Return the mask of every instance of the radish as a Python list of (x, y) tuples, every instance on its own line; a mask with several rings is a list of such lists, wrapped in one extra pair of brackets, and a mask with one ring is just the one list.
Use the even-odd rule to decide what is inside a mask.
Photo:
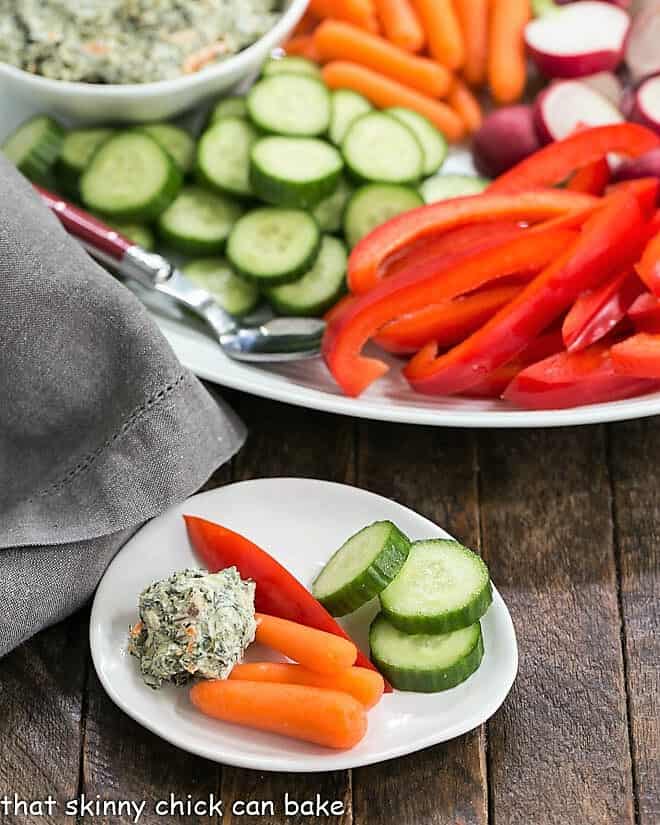
[(569, 80), (554, 83), (538, 97), (534, 109), (536, 128), (542, 140), (549, 142), (562, 139), (573, 133), (580, 126), (591, 127), (619, 123), (625, 120), (619, 110), (607, 99), (582, 82)]
[(644, 125), (660, 133), (660, 74), (644, 81), (638, 88), (636, 94), (631, 119)]
[(630, 19), (627, 13), (617, 6), (597, 0), (585, 0), (557, 8), (551, 3), (549, 12), (529, 22), (525, 29), (525, 41), (530, 52), (539, 67), (547, 76), (557, 78), (574, 78), (614, 69), (622, 59), (626, 37), (630, 26)]
[(624, 88), (620, 79), (613, 72), (601, 72), (581, 78), (581, 82), (586, 84), (590, 88), (604, 97), (619, 108), (624, 94)]
[(660, 178), (660, 148), (650, 150), (650, 151), (636, 158), (623, 160), (614, 171), (612, 179), (613, 182), (649, 177), (656, 177)]
[(533, 107), (528, 105), (515, 105), (498, 109), (486, 117), (481, 127), (473, 137), (473, 155), (475, 166), (479, 172), (487, 177), (496, 177), (501, 174), (541, 148), (541, 144), (535, 128)]
[(655, 0), (654, 4), (648, 4), (635, 18), (627, 40), (625, 52), (625, 60), (634, 82), (660, 72), (660, 0)]

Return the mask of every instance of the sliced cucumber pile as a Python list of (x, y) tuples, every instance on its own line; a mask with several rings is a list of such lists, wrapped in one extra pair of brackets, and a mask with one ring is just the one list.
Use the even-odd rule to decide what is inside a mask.
[(484, 562), (478, 555), (454, 541), (442, 540), (427, 540), (413, 543), (407, 561), (397, 578), (380, 595), (383, 613), (397, 629), (407, 633), (444, 633), (466, 627), (477, 621), (487, 610), (492, 600), (492, 592), (488, 570)]
[(196, 284), (211, 293), (219, 304), (232, 315), (239, 317), (249, 314), (256, 306), (259, 300), (259, 290), (255, 284), (237, 275), (225, 259), (212, 257), (192, 260), (187, 263), (182, 269), (185, 275)]
[(391, 521), (378, 521), (360, 531), (347, 540), (330, 559), (312, 585), (312, 593), (333, 616), (342, 616), (354, 611), (377, 596), (390, 584), (400, 571), (409, 553), (410, 541)]
[(183, 188), (172, 203), (158, 218), (158, 230), (160, 235), (168, 245), (184, 253), (195, 254), (215, 254), (223, 249), (230, 232), (242, 213), (241, 207), (231, 200), (220, 194), (211, 192), (198, 186), (190, 185)]
[(394, 687), (401, 690), (431, 692), (449, 689), (466, 680), (480, 665), (484, 652), (480, 621), (492, 602), (492, 588), (487, 567), (478, 555), (454, 541), (431, 539), (411, 543), (392, 522), (382, 521), (370, 525), (349, 538), (327, 563), (312, 585), (312, 593), (333, 615), (342, 616), (354, 611), (378, 596), (382, 609), (370, 627), (370, 648), (373, 661)]
[(245, 277), (256, 280), (265, 286), (273, 286), (296, 280), (306, 273), (315, 261), (319, 250), (321, 235), (318, 225), (312, 216), (303, 210), (277, 208), (258, 208), (245, 215), (236, 222), (227, 242), (227, 257), (234, 268)]
[(319, 252), (311, 268), (299, 280), (264, 290), (266, 297), (276, 311), (282, 315), (305, 316), (318, 316), (335, 303), (338, 298), (345, 290), (346, 282), (347, 253), (344, 242), (327, 234), (322, 239)]
[(247, 106), (250, 118), (263, 131), (282, 135), (302, 137), (312, 137), (320, 135), (327, 131), (330, 123), (330, 96), (326, 87), (316, 78), (299, 74), (290, 74), (282, 73), (265, 77), (254, 85), (247, 97)]
[(196, 167), (199, 180), (214, 189), (241, 196), (248, 196), (252, 194), (250, 182), (250, 154), (252, 146), (258, 137), (254, 127), (244, 118), (233, 116), (224, 116), (213, 123), (204, 133), (200, 139), (197, 148)]
[(418, 188), (426, 204), (432, 203), (452, 198), (480, 194), (491, 182), (482, 177), (463, 175), (437, 175), (426, 180)]
[(303, 57), (287, 56), (266, 60), (259, 78), (247, 94), (226, 97), (213, 103), (199, 135), (173, 122), (144, 123), (126, 127), (106, 123), (67, 131), (49, 116), (39, 115), (20, 125), (1, 148), (25, 175), (84, 205), (139, 245), (152, 250), (156, 240), (186, 256), (210, 256), (208, 267), (195, 260), (190, 277), (204, 282), (220, 303), (236, 316), (248, 312), (259, 298), (269, 302), (278, 314), (320, 316), (346, 291), (347, 250), (387, 219), (424, 204), (423, 199), (452, 196), (462, 180), (466, 189), (480, 179), (431, 177), (443, 162), (447, 149), (443, 135), (423, 116), (399, 107), (377, 111), (368, 99), (349, 89), (328, 90), (319, 65)]

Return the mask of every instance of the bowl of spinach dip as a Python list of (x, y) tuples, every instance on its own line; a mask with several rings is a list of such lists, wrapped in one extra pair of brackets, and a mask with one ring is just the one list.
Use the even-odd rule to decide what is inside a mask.
[(0, 83), (11, 92), (76, 120), (115, 119), (134, 121), (171, 117), (210, 95), (228, 93), (255, 74), (272, 49), (286, 39), (306, 9), (307, 0), (0, 0)]

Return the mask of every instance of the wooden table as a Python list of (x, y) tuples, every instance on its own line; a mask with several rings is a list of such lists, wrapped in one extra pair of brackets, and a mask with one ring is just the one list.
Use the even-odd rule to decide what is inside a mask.
[[(506, 703), (486, 726), (454, 741), (394, 761), (349, 772), (311, 775), (267, 774), (220, 766), (181, 752), (148, 733), (114, 707), (101, 688), (89, 661), (87, 610), (45, 632), (0, 662), (0, 791), (26, 799), (71, 799), (82, 793), (107, 799), (156, 801), (174, 793), (177, 798), (207, 799), (211, 792), (223, 798), (227, 823), (315, 822), (412, 825), (580, 825), (597, 824), (654, 825), (660, 821), (659, 731), (660, 659), (657, 642), (660, 614), (660, 420), (581, 428), (537, 431), (465, 431), (363, 422), (226, 393), (251, 428), (248, 443), (231, 465), (220, 470), (207, 487), (260, 476), (300, 475), (351, 483), (388, 496), (422, 513), (483, 554), (514, 618), (520, 646), (520, 674)], [(294, 799), (342, 800), (346, 813), (332, 817), (237, 816), (229, 808), (237, 800), (281, 800), (287, 790)], [(158, 818), (148, 805), (140, 823), (207, 822), (205, 816)], [(60, 812), (32, 822), (74, 822)], [(0, 815), (0, 821), (25, 824), (29, 818)], [(109, 815), (93, 822), (119, 822)]]

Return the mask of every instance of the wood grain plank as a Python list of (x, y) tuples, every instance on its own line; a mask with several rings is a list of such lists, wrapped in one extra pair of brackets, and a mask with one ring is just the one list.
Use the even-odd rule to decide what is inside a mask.
[[(479, 527), (474, 438), (470, 432), (385, 424), (363, 423), (360, 429), (357, 483), (414, 509), (442, 526), (467, 545), (479, 549)], [(483, 825), (488, 819), (484, 732), (480, 730), (458, 739), (391, 762), (354, 770), (354, 821), (360, 825), (390, 821), (409, 825)]]
[[(59, 804), (49, 815), (44, 808), (43, 816), (33, 819), (45, 825), (74, 821), (63, 815), (65, 803), (77, 795), (81, 746), (81, 716), (87, 652), (87, 617), (83, 612), (43, 632), (4, 658), (0, 665), (0, 799), (6, 795), (28, 801), (45, 800), (51, 794)], [(19, 810), (1, 810), (0, 820), (7, 825), (22, 825), (30, 819)]]
[(520, 671), (511, 695), (489, 724), (489, 770), (492, 822), (512, 825), (579, 823), (583, 825), (630, 825), (634, 820), (631, 773), (608, 478), (603, 430), (599, 428), (575, 428), (558, 430), (482, 433), (479, 444), (483, 549), (495, 582), (510, 607), (517, 633), (520, 651)]
[(641, 825), (651, 825), (660, 821), (660, 716), (658, 710), (658, 698), (660, 694), (660, 657), (657, 640), (660, 635), (660, 481), (660, 418), (611, 426), (609, 430), (609, 457), (614, 501), (615, 531), (620, 578), (620, 594), (630, 728), (638, 820)]
[[(234, 462), (234, 480), (261, 477), (286, 476), (304, 476), (351, 484), (354, 477), (354, 426), (352, 420), (245, 396), (240, 398), (237, 409), (247, 425), (250, 435), (246, 445)], [(259, 773), (225, 766), (222, 778), (222, 793), (229, 813), (225, 817), (224, 825), (235, 825), (240, 822), (257, 822), (261, 825), (294, 825), (313, 822), (318, 824), (347, 825), (351, 820), (351, 781), (349, 772), (318, 774)], [(314, 817), (300, 811), (286, 815), (283, 803), (287, 792), (292, 800), (299, 801), (320, 799), (341, 803), (344, 814)], [(274, 802), (274, 812), (265, 811), (259, 816), (233, 816), (230, 811), (235, 802), (248, 800)]]

